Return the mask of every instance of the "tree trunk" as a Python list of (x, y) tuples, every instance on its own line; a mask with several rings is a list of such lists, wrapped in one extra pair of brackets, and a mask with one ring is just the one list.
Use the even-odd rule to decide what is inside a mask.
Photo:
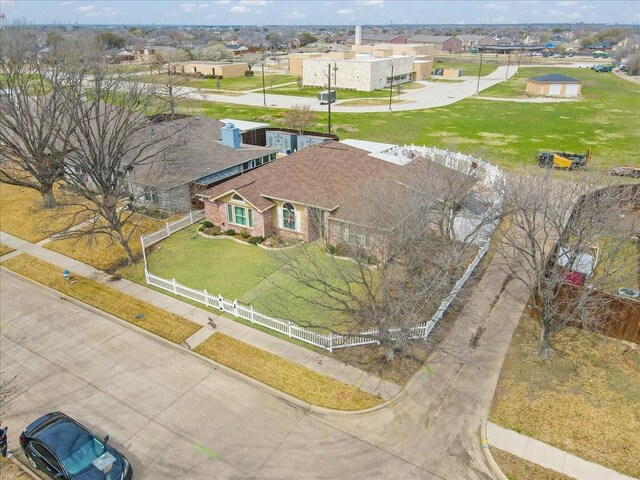
[(540, 341), (538, 349), (538, 353), (541, 358), (546, 359), (549, 357), (549, 352), (548, 339), (549, 333), (547, 328), (543, 325), (540, 337)]
[(40, 192), (43, 198), (43, 205), (45, 209), (49, 209), (54, 208), (59, 206), (58, 202), (57, 202), (53, 193), (53, 189), (52, 185), (44, 185), (40, 188)]

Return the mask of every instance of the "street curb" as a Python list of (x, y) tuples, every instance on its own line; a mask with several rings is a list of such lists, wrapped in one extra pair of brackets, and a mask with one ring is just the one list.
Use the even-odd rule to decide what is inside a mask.
[(507, 476), (503, 473), (501, 469), (493, 457), (490, 450), (487, 438), (487, 424), (488, 420), (484, 419), (480, 427), (480, 436), (481, 448), (488, 464), (491, 470), (494, 474), (498, 480), (509, 480)]
[(25, 464), (18, 460), (15, 455), (10, 460), (17, 466), (26, 474), (31, 477), (37, 480), (39, 480), (43, 477), (38, 476), (32, 469)]
[(63, 293), (55, 289), (31, 279), (5, 267), (0, 264), (0, 270), (11, 275), (39, 286), (52, 293), (59, 298), (85, 309), (132, 330), (145, 335), (178, 350), (192, 355), (213, 365), (218, 369), (234, 375), (248, 383), (259, 388), (268, 393), (294, 405), (319, 414), (358, 415), (371, 413), (387, 407), (395, 402), (404, 391), (404, 387), (393, 397), (377, 406), (362, 410), (338, 410), (311, 404), (268, 385), (256, 379), (198, 353), (179, 344), (173, 342), (118, 317)]

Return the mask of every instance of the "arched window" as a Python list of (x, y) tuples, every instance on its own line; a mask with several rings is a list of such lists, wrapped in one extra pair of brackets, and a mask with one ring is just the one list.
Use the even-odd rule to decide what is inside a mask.
[(295, 210), (292, 204), (289, 203), (285, 203), (282, 208), (283, 208), (283, 227), (292, 230), (296, 230)]
[(232, 198), (235, 201), (244, 202), (244, 199), (240, 196), (238, 194), (234, 194), (233, 193)]

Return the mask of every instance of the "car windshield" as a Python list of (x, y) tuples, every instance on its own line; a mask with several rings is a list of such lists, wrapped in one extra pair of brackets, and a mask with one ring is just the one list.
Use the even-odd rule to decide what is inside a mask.
[(66, 458), (62, 459), (62, 463), (69, 474), (74, 475), (86, 469), (99, 457), (105, 453), (105, 446), (95, 438), (91, 437), (86, 437), (86, 440), (70, 453)]

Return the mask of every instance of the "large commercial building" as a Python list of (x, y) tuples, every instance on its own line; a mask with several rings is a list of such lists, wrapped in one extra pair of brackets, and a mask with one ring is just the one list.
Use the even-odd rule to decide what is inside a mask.
[(349, 89), (361, 91), (371, 91), (391, 86), (391, 78), (393, 70), (393, 84), (396, 85), (409, 82), (429, 79), (431, 75), (433, 47), (428, 45), (398, 44), (387, 44), (369, 45), (355, 44), (350, 51), (341, 52), (296, 54), (289, 55), (289, 73), (301, 77), (303, 85), (324, 87), (328, 85), (329, 68), (331, 68), (331, 87), (338, 89)]

